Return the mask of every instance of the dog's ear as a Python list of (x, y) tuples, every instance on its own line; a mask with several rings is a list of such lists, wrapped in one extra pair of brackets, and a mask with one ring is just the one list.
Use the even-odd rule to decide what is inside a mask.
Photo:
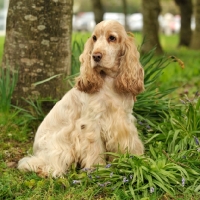
[(75, 85), (78, 90), (88, 93), (94, 93), (99, 91), (103, 84), (103, 80), (99, 73), (91, 67), (91, 54), (93, 47), (93, 41), (90, 37), (85, 44), (83, 53), (80, 55), (79, 59), (81, 63), (80, 71), (80, 75), (76, 78), (76, 85)]
[(116, 78), (115, 81), (115, 87), (118, 92), (125, 93), (131, 93), (135, 99), (137, 95), (144, 90), (144, 72), (143, 68), (140, 63), (139, 60), (140, 55), (135, 45), (133, 36), (128, 36), (125, 40), (122, 45), (121, 53), (121, 57), (119, 69), (119, 73)]

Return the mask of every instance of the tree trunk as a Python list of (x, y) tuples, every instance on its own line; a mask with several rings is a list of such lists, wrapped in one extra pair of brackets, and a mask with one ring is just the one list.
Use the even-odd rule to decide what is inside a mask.
[(192, 1), (190, 0), (175, 0), (176, 4), (180, 7), (181, 19), (181, 25), (180, 34), (179, 45), (177, 46), (189, 46), (191, 39), (192, 34), (191, 27), (191, 18), (193, 10), (192, 7)]
[(96, 24), (100, 23), (103, 19), (104, 11), (103, 12), (103, 7), (101, 1), (102, 0), (90, 0), (92, 1), (93, 11), (95, 16), (95, 20)]
[(127, 17), (127, 1), (126, 0), (122, 0), (123, 9), (124, 17), (124, 25), (126, 30), (128, 30)]
[[(10, 0), (9, 8), (8, 12), (6, 34), (2, 64), (3, 67), (10, 67), (13, 69), (18, 69), (19, 75), (18, 82), (13, 95), (13, 103), (23, 106), (25, 102), (22, 98), (28, 98), (35, 99), (39, 97), (43, 99), (48, 98), (56, 99), (62, 97), (66, 90), (66, 84), (63, 80), (63, 76), (69, 75), (71, 70), (71, 41), (72, 19), (72, 12), (73, 0), (54, 0), (50, 1), (46, 0)], [(63, 75), (37, 86), (33, 84), (58, 74), (62, 74)]]
[(200, 49), (200, 38), (199, 40), (200, 34), (200, 0), (195, 0), (194, 9), (195, 18), (195, 22), (196, 26), (192, 36), (191, 44), (191, 48), (196, 50)]
[(144, 43), (142, 47), (142, 52), (144, 53), (149, 51), (156, 46), (156, 53), (159, 54), (163, 53), (159, 40), (158, 32), (159, 30), (158, 16), (161, 11), (159, 0), (142, 0), (143, 19), (143, 36), (145, 39)]

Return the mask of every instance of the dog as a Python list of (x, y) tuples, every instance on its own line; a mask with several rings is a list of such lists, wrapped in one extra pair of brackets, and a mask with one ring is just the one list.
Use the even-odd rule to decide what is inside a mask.
[(135, 125), (135, 119), (132, 113), (133, 106), (137, 95), (144, 90), (144, 71), (139, 61), (139, 54), (132, 35), (127, 34), (123, 26), (115, 20), (106, 20), (97, 24), (91, 36), (87, 41), (84, 47), (84, 51), (79, 58), (81, 64), (80, 69), (80, 74), (75, 80), (75, 86), (65, 94), (63, 98), (59, 101), (56, 104), (45, 118), (39, 127), (36, 133), (33, 148), (33, 155), (28, 156), (21, 159), (18, 164), (18, 169), (26, 171), (32, 171), (45, 176), (59, 177), (65, 174), (72, 164), (78, 165), (82, 168), (90, 168), (97, 164), (105, 164), (107, 158), (105, 152), (120, 152), (124, 153), (128, 152), (132, 154), (139, 155), (144, 154), (144, 147), (138, 135), (137, 129)]

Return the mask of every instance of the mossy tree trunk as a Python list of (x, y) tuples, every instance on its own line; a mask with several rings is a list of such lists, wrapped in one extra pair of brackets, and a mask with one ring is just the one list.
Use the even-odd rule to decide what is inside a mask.
[(159, 28), (158, 17), (161, 11), (160, 3), (159, 0), (142, 0), (142, 4), (143, 20), (143, 37), (145, 37), (145, 41), (142, 47), (142, 52), (144, 53), (149, 51), (156, 46), (156, 52), (157, 54), (161, 54), (163, 52), (162, 48), (160, 44), (158, 32), (159, 32)]
[[(63, 80), (63, 77), (70, 74), (71, 68), (71, 41), (72, 19), (72, 14), (73, 0), (51, 0), (53, 1), (45, 0), (10, 0), (7, 21), (6, 35), (2, 62), (2, 66), (5, 67), (9, 66), (13, 69), (18, 69), (19, 75), (18, 82), (13, 95), (12, 103), (23, 106), (25, 102), (22, 98), (28, 99), (44, 98), (58, 99), (63, 96), (66, 90), (66, 84)], [(62, 74), (63, 75), (35, 87), (33, 84), (58, 74)]]
[(195, 0), (194, 7), (195, 23), (196, 24), (195, 29), (192, 36), (191, 44), (191, 48), (197, 50), (199, 50), (200, 48), (200, 38), (199, 40), (200, 36), (200, 0)]
[(192, 1), (190, 0), (175, 0), (176, 4), (179, 6), (180, 10), (181, 20), (181, 24), (179, 44), (178, 46), (189, 46), (190, 44), (192, 34), (191, 27), (191, 18), (193, 10), (192, 7)]

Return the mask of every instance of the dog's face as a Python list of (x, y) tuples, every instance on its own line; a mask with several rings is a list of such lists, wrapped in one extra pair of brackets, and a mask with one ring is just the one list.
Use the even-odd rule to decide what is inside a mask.
[(140, 93), (144, 88), (144, 73), (143, 69), (140, 64), (139, 59), (139, 53), (135, 45), (133, 36), (128, 35), (125, 30), (123, 26), (118, 22), (113, 20), (106, 20), (96, 25), (95, 29), (91, 36), (87, 41), (84, 47), (84, 51), (79, 57), (81, 64), (80, 72), (80, 76), (76, 80), (76, 87), (81, 91), (89, 93), (94, 93), (99, 91), (102, 87), (107, 76), (113, 78), (115, 90), (119, 93), (125, 93), (132, 94), (134, 97)]
[(92, 68), (96, 68), (96, 70), (105, 72), (105, 74), (114, 75), (118, 70), (120, 59), (122, 52), (122, 46), (123, 38), (127, 37), (123, 26), (120, 24), (112, 20), (107, 20), (109, 21), (104, 21), (100, 23), (96, 26), (91, 38), (92, 39), (91, 60), (91, 66)]

